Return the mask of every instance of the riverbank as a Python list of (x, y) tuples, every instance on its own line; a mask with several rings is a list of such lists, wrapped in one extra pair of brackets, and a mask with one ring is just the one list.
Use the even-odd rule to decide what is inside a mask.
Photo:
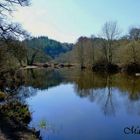
[(140, 65), (138, 64), (133, 63), (125, 65), (121, 64), (114, 64), (110, 63), (106, 64), (107, 63), (102, 63), (96, 64), (91, 67), (92, 66), (82, 66), (81, 68), (79, 64), (73, 64), (57, 63), (36, 63), (30, 66), (26, 66), (21, 68), (22, 69), (30, 69), (45, 68), (55, 68), (53, 69), (66, 68), (77, 67), (78, 69), (78, 67), (82, 70), (86, 69), (90, 69), (95, 72), (113, 73), (121, 73), (121, 72), (130, 74), (134, 74), (138, 76), (140, 72)]
[(0, 140), (39, 140), (39, 132), (38, 132), (33, 129), (28, 128), (28, 124), (31, 120), (31, 115), (27, 105), (21, 103), (17, 100), (16, 99), (8, 100), (8, 97), (6, 93), (1, 92), (0, 96), (1, 100), (0, 107)]
[(102, 64), (98, 63), (100, 64), (96, 64), (92, 67), (93, 71), (98, 72), (99, 70), (99, 72), (114, 73), (121, 73), (134, 74), (138, 76), (140, 72), (140, 64), (134, 63), (127, 64), (123, 65), (125, 64), (120, 64), (106, 63), (100, 63)]

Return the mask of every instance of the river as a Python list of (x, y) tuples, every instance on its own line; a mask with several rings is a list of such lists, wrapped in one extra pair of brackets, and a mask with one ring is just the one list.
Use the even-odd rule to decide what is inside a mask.
[(77, 69), (69, 68), (70, 69), (64, 68), (62, 69), (49, 70), (43, 69), (23, 70), (24, 83), (18, 90), (18, 96), (28, 104), (29, 109), (32, 114), (32, 119), (30, 123), (29, 122), (29, 127), (33, 127), (40, 131), (41, 136), (43, 140), (110, 140), (133, 140), (140, 140), (140, 134), (136, 134), (140, 132), (140, 78), (133, 76), (129, 76), (125, 74), (117, 74), (111, 75), (95, 73), (91, 71), (86, 70), (82, 71)]

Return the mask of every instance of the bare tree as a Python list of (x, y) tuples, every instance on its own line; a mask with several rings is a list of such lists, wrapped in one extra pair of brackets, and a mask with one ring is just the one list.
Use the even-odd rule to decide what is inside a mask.
[(17, 5), (24, 6), (28, 6), (29, 4), (29, 0), (1, 0), (0, 3), (0, 38), (3, 39), (16, 38), (16, 39), (20, 37), (20, 38), (28, 34), (22, 29), (20, 25), (16, 23), (12, 23), (8, 20), (7, 16), (12, 13), (15, 9), (15, 8)]
[(2, 40), (7, 40), (12, 38), (13, 39), (20, 39), (25, 38), (29, 36), (27, 32), (26, 31), (22, 29), (20, 25), (16, 23), (8, 23), (3, 20), (0, 19), (0, 36)]
[(8, 11), (10, 13), (14, 11), (16, 5), (24, 6), (28, 6), (29, 4), (29, 0), (1, 0), (0, 3), (0, 15), (5, 15)]
[(113, 21), (109, 22), (106, 22), (103, 27), (102, 30), (102, 35), (103, 39), (106, 39), (103, 41), (107, 42), (103, 44), (105, 45), (104, 47), (105, 51), (104, 51), (107, 55), (107, 59), (108, 63), (112, 63), (113, 49), (113, 43), (115, 39), (117, 39), (120, 33), (119, 29), (117, 25), (117, 22), (112, 22)]

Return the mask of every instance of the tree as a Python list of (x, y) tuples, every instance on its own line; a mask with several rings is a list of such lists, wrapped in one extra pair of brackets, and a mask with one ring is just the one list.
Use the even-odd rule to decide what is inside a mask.
[(138, 64), (139, 62), (139, 56), (140, 50), (139, 45), (140, 41), (139, 43), (140, 35), (140, 29), (135, 27), (134, 27), (129, 30), (129, 34), (127, 36), (130, 38), (127, 38), (128, 42), (122, 49), (122, 52), (127, 51), (127, 54), (124, 55), (123, 53), (123, 58), (125, 58), (128, 64)]
[(135, 45), (136, 45), (134, 41), (133, 43), (130, 43), (130, 46), (132, 54), (132, 60), (135, 65), (137, 62), (137, 53)]
[[(15, 45), (13, 50), (12, 46), (11, 45), (11, 49), (9, 49), (9, 46), (14, 43), (18, 40), (22, 38), (23, 39), (27, 37), (28, 37), (28, 35), (26, 31), (22, 29), (20, 25), (16, 23), (12, 23), (9, 19), (8, 17), (15, 11), (15, 7), (19, 5), (20, 6), (28, 6), (29, 4), (29, 0), (1, 0), (0, 3), (0, 58), (5, 58), (0, 60), (1, 62), (0, 67), (0, 71), (3, 70), (3, 67), (7, 69), (10, 67), (9, 63), (7, 63), (12, 61), (13, 64), (12, 65), (13, 67), (16, 62), (15, 63), (15, 57), (14, 60), (12, 60), (14, 55), (22, 64), (21, 60), (23, 57), (23, 55), (21, 55), (22, 51), (22, 47), (20, 48), (21, 50), (17, 49), (19, 50), (17, 53), (15, 50), (17, 46), (20, 46), (19, 44), (17, 45), (17, 43), (15, 48)], [(20, 51), (20, 53), (18, 56), (18, 53)]]
[(29, 0), (1, 0), (0, 3), (0, 38), (3, 39), (16, 38), (22, 35), (22, 37), (27, 34), (22, 28), (21, 30), (21, 26), (18, 24), (13, 23), (7, 20), (9, 19), (7, 17), (12, 14), (15, 9), (15, 6), (19, 5), (22, 6), (28, 6), (29, 4)]
[(28, 37), (29, 36), (27, 32), (21, 28), (22, 27), (18, 24), (12, 23), (8, 23), (1, 19), (0, 20), (0, 36), (1, 40), (3, 40), (7, 42), (10, 38), (10, 40), (13, 39), (23, 39)]
[(102, 33), (102, 35), (104, 44), (103, 42), (103, 44), (104, 52), (107, 59), (107, 60), (108, 63), (112, 63), (113, 53), (113, 47), (114, 39), (115, 41), (118, 37), (120, 33), (119, 29), (116, 22), (112, 22), (113, 21), (109, 22), (106, 22), (103, 27), (102, 30), (103, 35)]
[(27, 50), (22, 42), (18, 41), (13, 40), (15, 41), (13, 41), (11, 40), (8, 45), (8, 50), (18, 61), (21, 67), (22, 65), (23, 67), (23, 61), (25, 63), (26, 56), (27, 52)]
[(131, 40), (135, 40), (136, 41), (140, 39), (140, 28), (139, 28), (134, 27), (130, 29), (129, 33), (129, 37)]
[(10, 14), (12, 13), (10, 12), (13, 12), (15, 8), (16, 5), (24, 6), (28, 6), (29, 4), (29, 0), (1, 0), (0, 3), (0, 15), (2, 16), (7, 15), (7, 11), (9, 15)]
[(93, 35), (91, 35), (91, 45), (92, 51), (91, 49), (92, 55), (92, 66), (94, 64), (95, 58), (95, 49), (94, 40), (95, 36)]
[(37, 55), (39, 51), (38, 49), (30, 49), (30, 53), (29, 50), (26, 56), (27, 61), (27, 65), (33, 65), (34, 62)]
[(77, 40), (79, 41), (76, 43), (78, 54), (78, 58), (80, 65), (81, 70), (84, 66), (84, 45), (85, 37), (81, 37)]

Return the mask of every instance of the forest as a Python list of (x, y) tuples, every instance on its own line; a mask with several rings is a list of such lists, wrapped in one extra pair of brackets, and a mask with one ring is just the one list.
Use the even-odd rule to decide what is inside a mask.
[[(10, 70), (29, 65), (33, 65), (35, 63), (50, 63), (69, 64), (79, 66), (80, 69), (89, 68), (94, 71), (98, 71), (113, 72), (124, 71), (134, 73), (140, 72), (140, 65), (139, 61), (140, 57), (140, 27), (131, 27), (126, 35), (120, 35), (123, 34), (118, 26), (117, 22), (111, 21), (106, 22), (102, 27), (100, 35), (96, 36), (97, 35), (91, 35), (91, 37), (87, 37), (83, 36), (79, 37), (76, 43), (62, 43), (49, 38), (45, 36), (33, 37), (18, 24), (10, 22), (8, 18), (10, 15), (8, 14), (14, 10), (14, 5), (17, 5), (18, 3), (11, 4), (11, 1), (5, 3), (4, 0), (1, 4), (2, 12), (1, 11), (0, 34), (1, 38), (0, 45), (1, 43), (0, 52), (0, 71), (2, 72)], [(20, 4), (18, 5), (24, 6), (28, 6), (28, 3)]]
[(93, 35), (90, 37), (80, 37), (76, 43), (75, 46), (72, 51), (69, 52), (65, 54), (60, 55), (57, 60), (58, 62), (60, 61), (66, 63), (75, 63), (80, 65), (81, 69), (88, 67), (95, 71), (104, 71), (108, 72), (119, 71), (134, 72), (139, 72), (140, 70), (140, 54), (140, 46), (139, 48), (140, 42), (140, 28), (134, 27), (131, 28), (126, 35), (120, 36), (120, 30), (117, 24), (117, 22), (109, 21), (104, 24), (102, 28), (102, 32), (100, 36), (98, 37)]

